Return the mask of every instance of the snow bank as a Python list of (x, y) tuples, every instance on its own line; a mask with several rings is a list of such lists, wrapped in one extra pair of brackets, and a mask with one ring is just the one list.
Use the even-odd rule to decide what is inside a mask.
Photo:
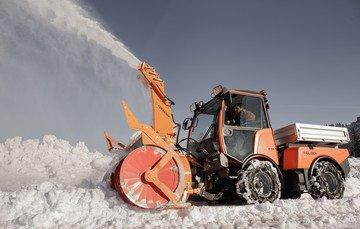
[(35, 139), (23, 141), (21, 137), (16, 137), (11, 139), (7, 139), (4, 143), (0, 143), (0, 188), (3, 190), (15, 190), (23, 186), (28, 186), (34, 184), (39, 184), (45, 181), (55, 182), (61, 184), (86, 187), (96, 185), (101, 181), (103, 176), (106, 171), (111, 160), (111, 156), (102, 154), (98, 152), (90, 152), (83, 142), (79, 142), (75, 146), (71, 146), (69, 142), (59, 139), (52, 135), (45, 135), (41, 141)]
[[(105, 170), (110, 164), (111, 156), (89, 151), (84, 144), (80, 143), (74, 146), (53, 136), (45, 136), (42, 141), (36, 140), (22, 141), (19, 137), (8, 140), (0, 144), (0, 188), (0, 228), (29, 227), (74, 227), (78, 228), (99, 227), (119, 227), (128, 228), (145, 227), (149, 228), (160, 227), (167, 227), (234, 228), (257, 228), (261, 227), (298, 228), (356, 228), (360, 221), (360, 159), (350, 159), (351, 167), (351, 172), (346, 184), (345, 198), (338, 200), (321, 199), (316, 201), (304, 194), (300, 200), (281, 200), (274, 203), (259, 204), (242, 206), (195, 206), (185, 209), (157, 211), (148, 211), (125, 205), (109, 187), (106, 183), (100, 182)], [(5, 173), (14, 178), (19, 174), (27, 176), (22, 181), (24, 186), (20, 188), (19, 184), (12, 186)]]

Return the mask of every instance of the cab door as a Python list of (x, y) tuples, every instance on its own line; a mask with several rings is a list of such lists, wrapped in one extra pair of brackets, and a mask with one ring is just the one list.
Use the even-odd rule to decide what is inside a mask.
[[(262, 97), (247, 95), (232, 94), (231, 103), (224, 107), (223, 112), (222, 128), (221, 133), (223, 135), (218, 137), (223, 139), (222, 140), (224, 150), (227, 155), (241, 162), (250, 155), (254, 153), (254, 140), (256, 131), (269, 127), (268, 122)], [(241, 106), (242, 114), (236, 114), (235, 109), (236, 106)], [(234, 120), (238, 118), (239, 120)]]

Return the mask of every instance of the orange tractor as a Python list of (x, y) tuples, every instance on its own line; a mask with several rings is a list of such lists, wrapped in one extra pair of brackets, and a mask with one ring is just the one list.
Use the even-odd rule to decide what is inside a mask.
[[(147, 82), (151, 94), (153, 118), (151, 125), (140, 122), (131, 111), (127, 103), (123, 101), (123, 108), (129, 127), (139, 133), (128, 146), (112, 138), (108, 133), (104, 134), (109, 151), (121, 150), (127, 155), (121, 158), (111, 176), (111, 183), (124, 201), (142, 208), (155, 209), (153, 208), (182, 207), (190, 205), (188, 201), (190, 196), (197, 196), (210, 202), (227, 202), (242, 199), (249, 203), (272, 202), (280, 198), (299, 198), (302, 192), (306, 192), (316, 199), (324, 196), (331, 199), (342, 198), (344, 191), (344, 180), (349, 171), (348, 150), (338, 148), (338, 144), (350, 141), (346, 128), (342, 128), (296, 123), (274, 131), (271, 127), (268, 112), (269, 106), (265, 91), (228, 90), (220, 86), (215, 87), (212, 92), (212, 99), (207, 102), (195, 102), (190, 107), (194, 117), (185, 119), (182, 125), (173, 122), (172, 108), (173, 103), (165, 94), (164, 84), (156, 70), (144, 62), (139, 67), (140, 77)], [(185, 139), (178, 140), (181, 127), (189, 133)]]

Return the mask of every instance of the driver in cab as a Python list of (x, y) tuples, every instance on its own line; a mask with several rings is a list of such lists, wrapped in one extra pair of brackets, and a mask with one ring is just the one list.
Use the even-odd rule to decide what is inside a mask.
[(245, 123), (249, 121), (255, 121), (256, 117), (255, 114), (250, 111), (247, 110), (240, 105), (242, 104), (236, 104), (232, 113), (228, 113), (228, 117), (226, 123), (229, 125), (241, 126)]

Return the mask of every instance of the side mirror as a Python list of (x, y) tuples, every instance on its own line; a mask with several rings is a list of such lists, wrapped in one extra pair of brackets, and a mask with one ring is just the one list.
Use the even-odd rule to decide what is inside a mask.
[(211, 96), (213, 98), (219, 94), (223, 91), (223, 87), (220, 85), (217, 86), (212, 89)]
[(188, 118), (184, 119), (182, 126), (182, 129), (185, 130), (189, 130), (191, 126), (192, 118)]
[(195, 102), (190, 105), (190, 112), (193, 112), (197, 110), (195, 109), (201, 108), (204, 104), (204, 102), (202, 101), (198, 101), (200, 102)]
[[(191, 104), (189, 108), (190, 108), (190, 112), (194, 112), (195, 111), (197, 107), (197, 103), (195, 102)], [(186, 120), (185, 118), (184, 122)]]

